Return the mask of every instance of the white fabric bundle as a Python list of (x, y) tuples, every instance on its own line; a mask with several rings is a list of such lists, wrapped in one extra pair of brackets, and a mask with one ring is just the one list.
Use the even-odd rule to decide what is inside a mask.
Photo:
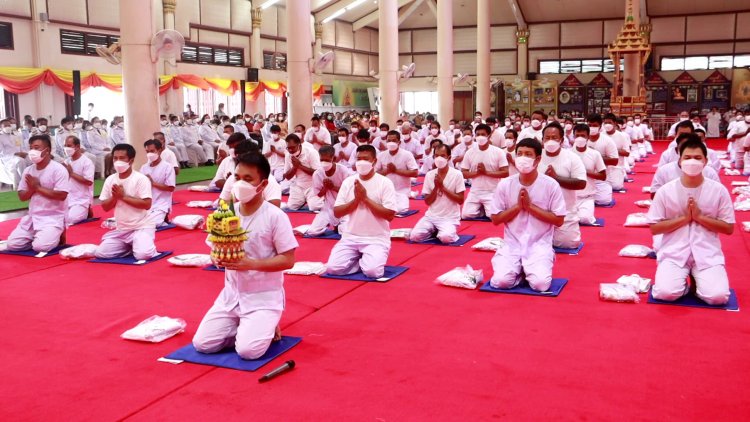
[(750, 232), (750, 222), (742, 222), (743, 230), (746, 232)]
[(184, 229), (189, 230), (193, 230), (201, 227), (204, 223), (204, 217), (199, 215), (181, 215), (173, 218), (171, 222), (177, 226)]
[(101, 227), (103, 228), (111, 230), (116, 228), (116, 221), (114, 217), (110, 217), (101, 222)]
[(409, 196), (411, 199), (415, 199), (420, 193), (417, 191), (410, 191)]
[(650, 208), (652, 201), (650, 200), (637, 200), (639, 201), (635, 201), (635, 205), (641, 208)]
[(634, 244), (626, 246), (619, 251), (619, 256), (626, 257), (630, 257), (643, 258), (648, 256), (649, 254), (654, 252), (652, 249), (646, 246)]
[(750, 182), (746, 181), (732, 181), (730, 186), (743, 187), (750, 185)]
[(648, 227), (649, 225), (647, 214), (643, 213), (634, 213), (628, 215), (624, 224), (625, 227)]
[(327, 269), (326, 265), (321, 262), (309, 262), (299, 261), (301, 262), (296, 262), (292, 268), (284, 271), (285, 274), (296, 275), (320, 275), (325, 273)]
[(490, 237), (485, 239), (472, 246), (472, 249), (483, 251), (496, 251), (501, 248), (505, 246), (503, 238), (499, 237)]
[(641, 277), (637, 274), (628, 275), (619, 277), (616, 283), (633, 288), (636, 292), (641, 293), (649, 292), (648, 291), (651, 283), (651, 279)]
[(186, 206), (192, 208), (209, 208), (213, 206), (213, 201), (190, 201), (186, 203)]
[(724, 166), (724, 162), (725, 160), (721, 160), (722, 162), (722, 166), (726, 168), (724, 168), (724, 174), (728, 176), (738, 176), (741, 174), (739, 170), (729, 168), (731, 167), (730, 161), (726, 160), (727, 166)]
[(307, 232), (311, 226), (310, 224), (304, 224), (306, 225), (301, 225), (293, 228), (293, 232), (295, 235), (304, 236)]
[(391, 232), (390, 237), (393, 239), (408, 239), (410, 235), (411, 229), (407, 228), (401, 228), (399, 229), (392, 229)]
[(195, 185), (188, 188), (189, 191), (198, 192), (208, 192), (209, 190), (209, 186), (205, 185)]
[(651, 193), (651, 186), (645, 186), (642, 188), (642, 192), (645, 193)]
[(750, 187), (740, 186), (742, 187), (737, 187), (733, 188), (732, 193), (732, 194), (737, 195), (741, 195), (750, 196)]
[(211, 264), (212, 263), (210, 255), (206, 254), (181, 254), (183, 255), (174, 256), (169, 258), (168, 262), (173, 265), (183, 267), (203, 267)]
[(470, 265), (465, 267), (457, 267), (440, 276), (435, 280), (438, 284), (455, 287), (470, 289), (475, 289), (483, 279), (483, 274), (482, 270), (474, 270)]
[(125, 339), (157, 343), (165, 340), (175, 335), (184, 331), (186, 324), (184, 320), (154, 315), (141, 322), (135, 327), (124, 332), (121, 337)]
[(61, 250), (60, 253), (60, 257), (65, 260), (80, 259), (92, 258), (95, 256), (95, 252), (98, 246), (94, 244), (80, 244)]
[(750, 195), (742, 194), (740, 194), (736, 199), (734, 203), (734, 209), (737, 211), (750, 211)]
[(601, 283), (599, 295), (601, 300), (619, 302), (623, 302), (638, 303), (640, 300), (636, 291), (632, 287), (616, 283)]

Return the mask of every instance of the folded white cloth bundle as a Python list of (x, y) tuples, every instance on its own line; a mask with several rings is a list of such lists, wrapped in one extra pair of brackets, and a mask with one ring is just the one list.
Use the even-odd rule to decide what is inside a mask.
[(203, 267), (211, 264), (212, 263), (210, 255), (206, 254), (183, 254), (176, 256), (170, 257), (167, 261), (171, 264), (176, 266), (185, 267)]
[(649, 225), (648, 221), (647, 214), (643, 213), (634, 213), (628, 215), (624, 224), (625, 227), (648, 227)]
[(735, 200), (734, 205), (734, 209), (737, 211), (750, 211), (750, 195), (742, 194), (740, 194)]
[(501, 248), (505, 246), (504, 240), (500, 237), (490, 237), (483, 240), (472, 246), (472, 249), (483, 251), (496, 251)]
[(457, 267), (440, 276), (435, 280), (438, 284), (455, 287), (470, 289), (475, 289), (483, 279), (483, 274), (482, 270), (475, 270), (470, 266)]
[(311, 262), (299, 261), (301, 262), (296, 262), (292, 268), (284, 271), (285, 274), (296, 275), (320, 275), (326, 272), (326, 265), (321, 262)]
[(638, 303), (640, 300), (636, 291), (632, 287), (616, 283), (600, 283), (600, 299), (607, 301)]
[(209, 208), (213, 206), (213, 201), (190, 201), (186, 203), (186, 206), (192, 208)]
[(641, 208), (650, 208), (652, 201), (650, 200), (637, 200), (639, 201), (635, 201), (635, 205)]
[(637, 274), (633, 274), (631, 275), (627, 275), (619, 277), (616, 283), (633, 288), (636, 292), (640, 293), (644, 293), (648, 291), (651, 283), (651, 279), (641, 277)]
[(618, 255), (624, 257), (632, 257), (643, 258), (648, 256), (649, 254), (654, 252), (652, 249), (646, 246), (634, 244), (626, 246), (620, 250)]
[(301, 236), (305, 235), (311, 226), (310, 224), (304, 224), (306, 225), (301, 225), (293, 228), (293, 233), (296, 235)]
[(65, 260), (82, 259), (92, 258), (95, 256), (95, 252), (97, 248), (97, 244), (80, 244), (61, 250), (60, 253), (60, 257)]
[(184, 320), (154, 315), (141, 322), (135, 327), (124, 332), (121, 337), (125, 339), (157, 343), (165, 340), (175, 335), (184, 331), (186, 324)]
[(391, 232), (390, 237), (393, 239), (408, 239), (411, 231), (411, 229), (407, 228), (401, 228), (399, 229), (392, 229)]
[(171, 222), (175, 225), (181, 228), (188, 230), (193, 230), (199, 228), (203, 225), (204, 221), (204, 217), (199, 215), (180, 215), (173, 218)]
[(209, 190), (209, 186), (205, 185), (195, 185), (188, 188), (189, 191), (200, 192), (208, 192)]

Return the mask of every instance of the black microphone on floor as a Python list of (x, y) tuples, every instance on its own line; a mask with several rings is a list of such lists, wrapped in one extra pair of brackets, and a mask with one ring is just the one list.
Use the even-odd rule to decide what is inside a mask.
[(289, 360), (282, 365), (266, 374), (260, 378), (259, 378), (258, 382), (262, 383), (270, 380), (284, 373), (293, 369), (296, 365), (293, 360)]

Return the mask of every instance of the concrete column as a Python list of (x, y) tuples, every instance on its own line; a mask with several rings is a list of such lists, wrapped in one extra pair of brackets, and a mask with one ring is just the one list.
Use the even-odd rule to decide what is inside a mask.
[(379, 19), (379, 29), (378, 33), (380, 50), (378, 58), (379, 62), (379, 75), (380, 117), (382, 121), (394, 126), (398, 118), (399, 108), (399, 88), (398, 29), (398, 0), (380, 0), (378, 13)]
[(517, 75), (524, 81), (528, 75), (528, 38), (530, 34), (529, 30), (525, 28), (520, 28), (516, 31), (517, 45)]
[(312, 32), (310, 27), (311, 21), (311, 6), (309, 0), (287, 2), (286, 8), (287, 26), (292, 32), (292, 36), (288, 37), (287, 46), (287, 66), (289, 109), (289, 126), (293, 127), (297, 124), (308, 124), (313, 114), (310, 63), (312, 56)]
[(317, 58), (316, 56), (322, 53), (322, 44), (323, 28), (323, 24), (319, 22), (316, 22), (314, 27), (315, 33), (315, 42), (314, 57)]
[[(32, 31), (31, 38), (32, 44), (32, 63), (34, 68), (44, 68), (46, 65), (42, 51), (42, 45), (54, 45), (52, 41), (49, 37), (51, 31), (47, 30), (47, 23), (39, 20), (40, 12), (47, 12), (45, 0), (31, 0)], [(24, 114), (32, 114), (34, 118), (43, 117), (50, 119), (49, 125), (55, 125), (60, 123), (52, 120), (53, 105), (52, 96), (53, 96), (52, 87), (45, 84), (40, 84), (38, 88), (34, 91), (35, 101), (35, 111), (32, 113), (27, 110), (21, 112)], [(19, 119), (18, 126), (22, 127), (22, 116), (14, 116)]]
[(448, 1), (440, 1), (437, 5), (437, 63), (438, 101), (438, 120), (443, 127), (447, 127), (449, 120), (453, 118), (453, 106), (454, 102), (453, 93), (453, 15), (452, 13), (453, 3)]
[[(623, 88), (623, 97), (634, 97), (639, 95), (639, 87), (641, 84), (641, 66), (639, 54), (625, 54), (624, 59)], [(626, 0), (626, 21), (632, 21), (637, 29), (640, 24), (640, 1)]]
[(127, 142), (134, 146), (137, 152), (134, 168), (138, 169), (145, 161), (142, 144), (146, 140), (151, 138), (154, 131), (159, 130), (159, 99), (156, 64), (152, 62), (150, 45), (154, 32), (153, 23), (154, 5), (152, 0), (120, 0), (120, 38), (122, 58), (123, 92), (125, 100), (125, 131)]
[[(170, 88), (161, 99), (165, 100), (160, 108), (162, 114), (175, 114), (179, 115), (183, 109), (184, 97), (182, 89), (175, 90)], [(163, 0), (163, 7), (164, 29), (175, 30), (175, 11), (177, 4), (177, 0)], [(163, 75), (173, 75), (177, 73), (176, 62), (176, 58), (163, 60)]]
[(477, 5), (477, 61), (476, 110), (482, 112), (485, 117), (490, 114), (490, 57), (491, 53), (490, 0), (478, 0)]
[[(250, 68), (263, 69), (263, 57), (261, 43), (261, 37), (262, 11), (261, 7), (256, 7), (251, 10), (252, 32), (250, 42)], [(249, 114), (253, 114), (264, 111), (261, 105), (262, 99), (262, 94), (257, 101), (247, 101), (245, 96), (245, 111)]]

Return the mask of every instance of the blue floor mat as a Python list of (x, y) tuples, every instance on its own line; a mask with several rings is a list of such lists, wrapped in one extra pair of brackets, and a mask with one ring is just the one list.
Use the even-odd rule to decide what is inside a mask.
[(491, 222), (491, 218), (486, 216), (481, 216), (479, 217), (463, 218), (460, 220), (465, 221), (472, 221), (487, 222)]
[(567, 283), (569, 279), (559, 278), (553, 278), (549, 290), (545, 292), (539, 292), (532, 289), (525, 281), (521, 281), (517, 286), (511, 289), (497, 289), (492, 287), (489, 281), (483, 284), (479, 291), (486, 292), (496, 293), (517, 294), (539, 296), (557, 297), (561, 292)]
[(229, 348), (217, 353), (209, 354), (199, 353), (192, 344), (187, 345), (168, 355), (165, 358), (205, 365), (247, 371), (255, 371), (289, 350), (298, 344), (302, 339), (301, 337), (282, 336), (281, 340), (277, 342), (272, 342), (265, 354), (258, 359), (250, 360), (244, 360), (237, 354), (234, 348)]
[(739, 306), (737, 297), (734, 289), (730, 289), (730, 296), (726, 305), (709, 305), (697, 297), (691, 294), (686, 295), (672, 302), (654, 299), (650, 290), (647, 303), (651, 304), (657, 304), (679, 306), (702, 308), (719, 309), (734, 311), (739, 311)]
[(44, 258), (45, 257), (57, 255), (63, 249), (73, 246), (74, 245), (65, 244), (64, 245), (58, 246), (54, 248), (42, 256), (37, 256), (41, 252), (36, 252), (31, 249), (24, 251), (4, 251), (0, 252), (0, 254), (9, 255), (21, 256), (32, 257)]
[(156, 232), (159, 232), (175, 228), (178, 227), (174, 224), (170, 223), (163, 225), (156, 228)]
[(397, 218), (403, 218), (408, 217), (412, 215), (416, 214), (420, 211), (418, 210), (411, 210), (411, 209), (402, 213), (398, 213), (394, 216)]
[(590, 224), (580, 223), (580, 226), (593, 227), (603, 227), (605, 226), (605, 222), (604, 218), (596, 218), (594, 224)]
[(595, 207), (606, 208), (613, 208), (616, 204), (616, 200), (613, 198), (611, 202), (608, 204), (596, 204), (595, 202)]
[(315, 236), (305, 234), (303, 237), (305, 238), (312, 239), (318, 239), (335, 240), (339, 240), (341, 239), (341, 235), (337, 232), (334, 230), (328, 230), (323, 233), (319, 235)]
[(204, 267), (203, 270), (206, 271), (223, 272), (225, 271), (224, 268), (219, 268), (212, 264), (211, 265)]
[(327, 273), (320, 276), (322, 278), (339, 279), (346, 280), (370, 282), (387, 282), (397, 277), (407, 271), (410, 268), (399, 266), (385, 266), (384, 276), (378, 279), (374, 279), (367, 277), (361, 272), (348, 275), (331, 275)]
[(464, 245), (476, 237), (475, 235), (459, 235), (459, 239), (455, 242), (447, 244), (442, 243), (439, 239), (435, 238), (431, 238), (427, 240), (421, 242), (417, 242), (407, 241), (407, 243), (414, 244), (428, 245), (445, 246), (449, 246), (456, 247)]
[(584, 245), (584, 242), (580, 242), (582, 243), (576, 248), (563, 248), (553, 247), (555, 253), (559, 254), (578, 255), (578, 254), (582, 249)]
[(88, 262), (93, 263), (114, 264), (127, 265), (143, 265), (151, 263), (159, 260), (163, 258), (172, 254), (172, 251), (165, 251), (159, 253), (151, 259), (143, 261), (139, 261), (134, 258), (132, 254), (125, 257), (104, 259), (100, 258), (95, 258), (88, 261)]
[(72, 224), (71, 226), (73, 226), (85, 224), (91, 222), (99, 221), (101, 219), (98, 217), (91, 217), (93, 218), (88, 218), (77, 223)]
[(285, 208), (283, 210), (284, 212), (289, 213), (302, 213), (315, 214), (315, 212), (310, 210), (306, 205), (297, 210), (292, 210)]

